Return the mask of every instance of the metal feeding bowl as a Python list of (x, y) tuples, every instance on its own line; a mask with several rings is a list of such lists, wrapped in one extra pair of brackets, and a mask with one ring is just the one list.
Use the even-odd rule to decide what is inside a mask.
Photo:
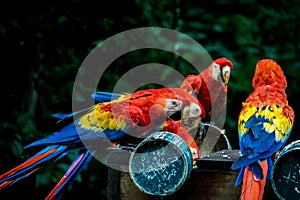
[(143, 192), (150, 195), (165, 196), (169, 195), (178, 190), (189, 177), (192, 170), (193, 161), (191, 152), (188, 145), (186, 143), (181, 137), (169, 132), (156, 132), (144, 139), (135, 149), (132, 153), (129, 162), (129, 172), (132, 179), (136, 186)]
[(271, 175), (271, 179), (272, 187), (277, 196), (282, 200), (291, 200), (300, 199), (300, 140), (298, 140), (293, 142), (288, 145), (282, 150), (280, 152), (277, 156), (274, 162), (272, 171)]

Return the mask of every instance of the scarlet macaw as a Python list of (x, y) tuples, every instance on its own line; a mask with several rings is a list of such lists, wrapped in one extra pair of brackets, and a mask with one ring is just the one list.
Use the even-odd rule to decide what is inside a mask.
[[(233, 65), (231, 61), (224, 57), (222, 57), (213, 61), (204, 71), (199, 74), (195, 75), (188, 75), (182, 83), (180, 87), (186, 91), (196, 96), (203, 107), (206, 114), (205, 118), (201, 120), (202, 122), (201, 130), (197, 138), (197, 142), (201, 149), (202, 157), (206, 156), (211, 151), (218, 140), (220, 133), (224, 135), (229, 149), (232, 148), (225, 134), (225, 131), (221, 129), (224, 124), (226, 115), (227, 91), (227, 85), (229, 81), (231, 72), (233, 68)], [(204, 138), (208, 131), (208, 127), (212, 127), (216, 129), (210, 129), (210, 137)], [(206, 142), (202, 140), (206, 140)]]
[(227, 86), (230, 76), (231, 70), (233, 69), (233, 65), (231, 61), (226, 58), (222, 57), (215, 60), (207, 67), (204, 71), (197, 75), (188, 75), (182, 83), (180, 87), (190, 93), (192, 93), (196, 96), (203, 107), (207, 116), (201, 121), (208, 122), (211, 120), (211, 116), (212, 106), (220, 106), (220, 108), (215, 108), (215, 112), (221, 113), (225, 109), (226, 101), (227, 90)]
[(235, 184), (237, 186), (242, 183), (241, 199), (254, 200), (263, 198), (264, 187), (266, 182), (266, 178), (270, 179), (270, 173), (272, 170), (272, 155), (281, 149), (285, 144), (290, 135), (294, 120), (294, 114), (293, 110), (288, 104), (287, 96), (285, 90), (287, 86), (287, 82), (281, 67), (274, 61), (270, 59), (264, 59), (257, 62), (256, 68), (252, 83), (254, 90), (248, 97), (244, 103), (238, 119), (238, 123), (239, 143), (242, 157), (236, 160), (232, 166), (233, 171), (234, 170), (241, 168)]
[[(200, 158), (200, 152), (199, 148), (194, 139), (193, 132), (197, 131), (199, 123), (200, 123), (201, 119), (205, 117), (205, 113), (203, 108), (201, 104), (200, 105), (201, 113), (199, 118), (199, 110), (198, 105), (193, 97), (189, 97), (192, 98), (194, 103), (189, 106), (183, 108), (179, 120), (169, 119), (165, 122), (161, 128), (161, 130), (170, 132), (174, 133), (178, 135), (185, 140), (185, 141), (190, 147), (191, 153), (192, 151), (194, 162)], [(115, 93), (103, 92), (96, 92), (91, 95), (98, 103), (108, 102), (109, 101), (118, 99), (127, 98), (126, 95), (119, 94)], [(185, 93), (183, 90), (176, 88), (171, 89), (184, 94)], [(70, 117), (73, 115), (66, 115), (66, 117)], [(189, 104), (191, 103), (186, 103)]]
[[(163, 88), (161, 89), (153, 89), (143, 90), (127, 95), (122, 95), (118, 98), (114, 100), (97, 104), (88, 109), (75, 113), (75, 115), (82, 115), (69, 124), (45, 138), (36, 141), (24, 147), (25, 153), (32, 152), (38, 152), (30, 158), (21, 164), (1, 175), (0, 176), (0, 189), (10, 185), (28, 176), (37, 170), (41, 166), (49, 161), (56, 161), (71, 152), (77, 151), (79, 153), (65, 174), (45, 199), (58, 199), (62, 194), (75, 179), (89, 162), (99, 149), (99, 147), (93, 146), (98, 140), (110, 141), (110, 145), (116, 143), (129, 135), (139, 138), (142, 138), (156, 130), (162, 130), (170, 121), (166, 119), (176, 112), (182, 110), (185, 115), (191, 115), (192, 118), (198, 118), (205, 115), (198, 103), (197, 99), (180, 89), (175, 89)], [(178, 124), (169, 130), (183, 135), (189, 133), (181, 131), (182, 127)], [(74, 115), (62, 115), (62, 121)], [(186, 136), (188, 142), (192, 145), (190, 142), (191, 137)]]

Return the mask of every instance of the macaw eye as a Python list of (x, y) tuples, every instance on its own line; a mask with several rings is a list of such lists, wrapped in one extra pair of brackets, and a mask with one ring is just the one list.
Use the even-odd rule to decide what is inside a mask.
[(220, 65), (219, 65), (215, 63), (214, 66), (214, 68), (220, 68)]
[(199, 117), (202, 113), (202, 111), (200, 107), (196, 104), (192, 103), (194, 104), (191, 105), (190, 114), (195, 117)]
[(197, 114), (200, 115), (202, 113), (200, 108), (196, 108), (195, 113), (199, 113)]

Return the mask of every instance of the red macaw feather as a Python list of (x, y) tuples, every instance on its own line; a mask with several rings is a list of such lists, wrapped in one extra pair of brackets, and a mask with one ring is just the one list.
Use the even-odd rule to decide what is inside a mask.
[[(152, 89), (140, 91), (132, 94), (120, 95), (115, 95), (113, 100), (106, 102), (97, 104), (88, 109), (70, 114), (54, 115), (60, 118), (60, 123), (76, 118), (75, 120), (60, 129), (47, 137), (36, 141), (28, 145), (24, 148), (25, 152), (32, 153), (39, 151), (26, 161), (5, 173), (0, 176), (0, 189), (10, 185), (28, 176), (45, 164), (49, 162), (54, 162), (63, 157), (71, 152), (77, 152), (78, 156), (74, 160), (65, 174), (48, 196), (47, 199), (54, 199), (59, 198), (66, 189), (75, 179), (89, 162), (95, 153), (99, 154), (101, 150), (105, 151), (108, 146), (112, 146), (124, 139), (127, 134), (142, 138), (146, 135), (152, 132), (162, 130), (162, 126), (170, 115), (181, 110), (185, 107), (198, 104), (198, 100), (194, 97), (181, 89), (176, 88), (172, 89), (166, 88), (160, 89)], [(203, 111), (197, 117), (204, 116), (205, 112)], [(86, 141), (89, 145), (87, 146), (83, 145)], [(92, 146), (97, 143), (99, 146)], [(201, 109), (199, 104), (198, 108)]]
[(29, 166), (31, 166), (31, 165), (40, 161), (51, 154), (56, 151), (56, 149), (52, 149), (46, 152), (35, 156), (31, 158), (14, 168), (8, 171), (0, 176), (0, 179), (3, 179), (9, 176), (11, 176), (15, 174), (17, 172), (21, 170), (25, 169)]
[[(270, 178), (270, 174), (272, 170), (272, 161), (273, 155), (281, 149), (285, 144), (290, 135), (293, 126), (294, 118), (294, 114), (293, 109), (289, 106), (286, 93), (285, 92), (287, 85), (286, 79), (280, 66), (274, 61), (270, 59), (265, 59), (258, 61), (252, 83), (254, 88), (254, 90), (243, 103), (243, 107), (239, 115), (238, 123), (239, 143), (242, 156), (233, 163), (232, 168), (233, 170), (241, 168), (239, 175), (236, 181), (236, 186), (243, 182), (243, 187), (241, 197), (243, 199), (262, 199), (265, 180)], [(254, 179), (255, 176), (259, 181)]]
[(241, 193), (240, 199), (243, 200), (262, 200), (263, 196), (266, 179), (268, 168), (268, 164), (266, 160), (264, 160), (260, 162), (260, 165), (263, 171), (263, 179), (259, 179), (255, 177), (251, 170), (247, 169), (249, 168), (247, 166), (244, 173), (244, 176)]
[(193, 136), (183, 127), (181, 125), (181, 121), (177, 121), (169, 120), (165, 122), (162, 128), (163, 131), (166, 131), (174, 133), (181, 137), (188, 145), (190, 148), (193, 155), (193, 160), (195, 161), (199, 159), (200, 159), (200, 151), (199, 147), (196, 143)]
[(220, 113), (224, 113), (224, 109), (226, 109), (227, 93), (227, 82), (226, 84), (221, 80), (217, 80), (213, 75), (213, 69), (216, 63), (219, 67), (221, 69), (226, 66), (230, 67), (230, 71), (233, 69), (233, 65), (231, 61), (226, 58), (218, 58), (211, 63), (204, 71), (197, 75), (188, 75), (182, 83), (180, 87), (190, 93), (195, 95), (198, 99), (200, 103), (203, 107), (206, 113), (206, 117), (202, 121), (210, 121), (212, 114), (212, 109), (215, 111), (214, 115), (222, 118), (224, 121), (225, 117), (224, 114), (220, 115)]
[[(202, 157), (207, 155), (211, 152), (218, 140), (220, 136), (220, 131), (218, 131), (222, 129), (225, 122), (226, 115), (227, 95), (227, 84), (230, 77), (230, 73), (233, 68), (232, 62), (226, 58), (222, 57), (215, 60), (203, 71), (196, 75), (188, 75), (182, 83), (180, 87), (181, 88), (197, 97), (198, 100), (203, 107), (205, 111), (206, 115), (201, 121), (207, 124), (213, 124), (213, 126), (218, 128), (218, 130), (212, 128), (204, 127), (196, 140), (198, 144), (201, 148)], [(205, 137), (208, 133), (210, 137)], [(230, 146), (230, 145), (227, 141), (227, 145)]]

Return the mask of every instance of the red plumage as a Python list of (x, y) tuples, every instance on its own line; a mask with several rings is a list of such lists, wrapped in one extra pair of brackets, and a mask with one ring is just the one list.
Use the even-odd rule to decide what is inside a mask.
[[(160, 89), (152, 89), (139, 91), (132, 94), (120, 95), (115, 99), (101, 102), (87, 109), (70, 114), (55, 115), (61, 119), (60, 122), (68, 122), (71, 118), (73, 121), (47, 137), (36, 141), (24, 147), (26, 152), (30, 151), (34, 155), (19, 165), (0, 176), (0, 189), (11, 185), (28, 176), (37, 170), (43, 165), (49, 162), (54, 162), (72, 152), (78, 153), (76, 157), (65, 174), (55, 187), (45, 199), (54, 199), (59, 198), (96, 154), (100, 156), (105, 155), (106, 147), (117, 143), (122, 144), (128, 135), (134, 136), (136, 142), (140, 141), (143, 137), (154, 132), (164, 130), (163, 125), (169, 118), (172, 114), (182, 111), (187, 119), (183, 124), (187, 127), (182, 127), (181, 121), (165, 129), (182, 136), (185, 141), (194, 148), (193, 139), (185, 129), (194, 124), (188, 121), (199, 120), (205, 113), (200, 106), (197, 99), (183, 90), (178, 88), (164, 88)], [(108, 99), (107, 93), (100, 93), (104, 95), (100, 99)]]
[(180, 121), (167, 120), (164, 124), (162, 128), (163, 131), (166, 131), (174, 133), (181, 137), (188, 145), (189, 146), (193, 156), (193, 160), (195, 161), (199, 159), (200, 159), (200, 150), (198, 146), (190, 132), (188, 132), (186, 128), (182, 126), (182, 122)]
[(294, 114), (293, 109), (289, 106), (285, 90), (287, 86), (287, 82), (282, 69), (274, 60), (268, 59), (263, 59), (257, 62), (256, 68), (252, 82), (254, 90), (246, 99), (238, 118), (238, 122), (239, 144), (242, 156), (233, 163), (232, 168), (234, 170), (241, 168), (235, 184), (236, 186), (242, 183), (242, 189), (240, 199), (245, 200), (262, 200), (266, 181), (269, 178), (272, 170), (272, 162), (273, 155), (277, 153), (285, 144), (289, 137), (293, 126), (294, 118)]
[(226, 58), (219, 58), (210, 64), (204, 71), (197, 75), (188, 75), (181, 85), (180, 87), (190, 93), (194, 93), (203, 107), (206, 113), (206, 117), (202, 121), (210, 121), (212, 114), (212, 109), (217, 118), (223, 118), (226, 117), (222, 114), (226, 108), (227, 89), (227, 85), (230, 74), (230, 70), (227, 78), (222, 78), (222, 74), (215, 74), (219, 68), (220, 71), (227, 65), (231, 71), (233, 69), (233, 65), (231, 61)]
[[(227, 92), (227, 84), (229, 80), (231, 71), (233, 69), (233, 65), (231, 61), (224, 57), (222, 57), (213, 61), (204, 71), (197, 75), (188, 75), (181, 85), (180, 87), (190, 93), (195, 95), (205, 111), (206, 115), (201, 121), (205, 123), (210, 123), (222, 130), (225, 120), (226, 114)], [(215, 129), (209, 128), (203, 128), (198, 135), (197, 143), (201, 146), (201, 156), (205, 156), (210, 153), (213, 148), (218, 141), (220, 135), (220, 131)], [(206, 137), (206, 142), (202, 141), (209, 130), (210, 137)]]

